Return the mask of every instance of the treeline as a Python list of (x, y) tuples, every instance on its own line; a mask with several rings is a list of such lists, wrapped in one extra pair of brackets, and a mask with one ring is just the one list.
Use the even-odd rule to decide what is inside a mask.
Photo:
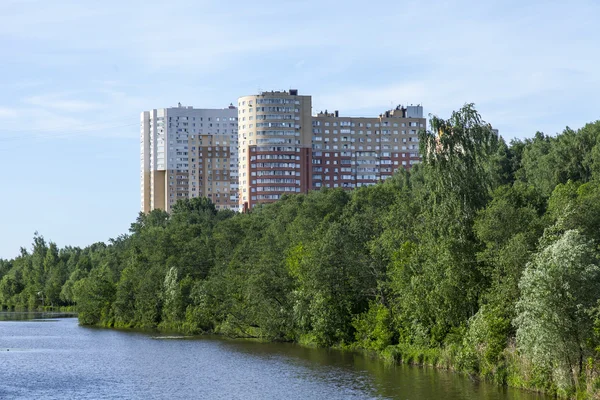
[(373, 350), (394, 361), (430, 364), (459, 370), (497, 382), (567, 396), (597, 396), (600, 392), (600, 121), (575, 131), (568, 129), (553, 138), (538, 132), (534, 138), (507, 144), (495, 135), (470, 104), (444, 120), (432, 117), (430, 131), (419, 133), (422, 163), (377, 185), (346, 192), (341, 189), (325, 189), (304, 195), (293, 195), (247, 214), (219, 211), (206, 198), (178, 201), (170, 215), (160, 210), (138, 216), (127, 235), (83, 249), (68, 247), (60, 250), (36, 234), (31, 252), (23, 249), (16, 259), (0, 262), (0, 302), (4, 307), (77, 306), (81, 324), (114, 327), (152, 327), (189, 333), (212, 332), (233, 336)]

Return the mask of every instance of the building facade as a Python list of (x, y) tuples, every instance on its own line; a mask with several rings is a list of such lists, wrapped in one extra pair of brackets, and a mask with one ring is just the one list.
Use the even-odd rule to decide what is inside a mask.
[(305, 193), (325, 187), (351, 189), (375, 184), (390, 177), (400, 168), (408, 169), (420, 161), (418, 135), (419, 130), (427, 128), (422, 105), (399, 106), (374, 117), (355, 117), (341, 116), (339, 112), (320, 112), (313, 116), (311, 96), (298, 94), (298, 90), (271, 91), (239, 98), (237, 108), (232, 105), (224, 109), (197, 109), (182, 106), (144, 111), (141, 115), (141, 207), (144, 213), (157, 208), (169, 211), (180, 198), (207, 197), (220, 209), (246, 211), (258, 204), (275, 202), (286, 194)]
[(392, 176), (400, 168), (408, 169), (412, 165), (419, 162), (418, 131), (426, 127), (422, 105), (399, 107), (386, 111), (377, 117), (348, 117), (340, 116), (338, 110), (332, 113), (322, 112), (313, 117), (312, 126), (312, 189), (324, 187), (339, 187), (351, 189), (363, 186), (373, 185)]
[(224, 109), (197, 109), (179, 105), (178, 107), (155, 109), (141, 113), (141, 210), (146, 213), (154, 209), (162, 209), (169, 212), (178, 199), (198, 197), (208, 197), (215, 205), (217, 209), (238, 209), (237, 142), (238, 138), (237, 125), (237, 108), (232, 105)]
[(269, 203), (278, 200), (283, 194), (305, 193), (313, 187), (310, 179), (312, 158), (312, 135), (311, 131), (312, 117), (311, 97), (299, 95), (297, 90), (264, 92), (257, 95), (240, 97), (238, 101), (239, 163), (239, 198), (240, 210), (247, 210), (259, 203)]
[(286, 194), (303, 193), (325, 187), (350, 189), (375, 184), (390, 177), (400, 168), (408, 169), (420, 160), (419, 154), (418, 131), (427, 127), (422, 105), (399, 106), (376, 117), (350, 117), (340, 116), (339, 112), (320, 112), (312, 117), (311, 97), (298, 95), (298, 90), (262, 92), (258, 95), (239, 97), (238, 104), (240, 201), (240, 210), (248, 210), (257, 204), (274, 202)]

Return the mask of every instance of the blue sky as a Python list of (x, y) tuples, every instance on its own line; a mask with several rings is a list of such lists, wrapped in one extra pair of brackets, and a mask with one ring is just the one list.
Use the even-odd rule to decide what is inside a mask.
[(139, 211), (139, 112), (148, 109), (173, 106), (179, 102), (197, 107), (225, 107), (239, 97), (264, 90), (296, 88), (313, 96), (313, 111), (339, 109), (342, 115), (375, 115), (394, 104), (423, 103), (426, 112), (445, 117), (466, 102), (474, 102), (485, 120), (497, 127), (506, 139), (531, 137), (538, 130), (551, 134), (598, 119), (600, 112), (600, 27), (597, 23), (600, 7), (597, 1), (347, 1), (129, 1), (0, 0), (0, 49), (0, 206), (3, 211), (0, 233), (0, 258), (14, 258), (21, 246), (29, 248), (35, 230), (59, 245), (87, 245), (126, 233)]

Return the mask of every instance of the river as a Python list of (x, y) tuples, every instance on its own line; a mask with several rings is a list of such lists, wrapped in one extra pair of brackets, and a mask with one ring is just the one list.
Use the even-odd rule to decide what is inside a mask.
[(483, 383), (476, 383), (463, 376), (435, 369), (404, 366), (387, 366), (380, 361), (360, 354), (333, 350), (304, 348), (299, 345), (222, 339), (213, 337), (187, 338), (157, 334), (79, 327), (75, 318), (59, 318), (35, 315), (26, 315), (17, 321), (18, 314), (0, 313), (0, 399), (297, 399), (516, 399), (520, 400), (543, 399), (542, 396)]

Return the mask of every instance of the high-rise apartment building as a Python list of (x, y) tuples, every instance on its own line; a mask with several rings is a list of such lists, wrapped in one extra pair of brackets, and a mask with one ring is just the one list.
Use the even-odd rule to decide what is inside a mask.
[(145, 213), (157, 208), (169, 212), (178, 199), (198, 197), (208, 197), (215, 205), (217, 209), (238, 209), (237, 143), (238, 139), (237, 124), (237, 108), (232, 105), (224, 109), (196, 109), (179, 105), (178, 107), (157, 109), (141, 112), (141, 208)]
[(419, 162), (418, 130), (425, 128), (426, 122), (423, 116), (423, 109), (421, 105), (401, 107), (386, 111), (377, 117), (348, 117), (340, 116), (338, 110), (332, 113), (320, 112), (312, 119), (312, 188), (331, 187), (355, 188), (374, 184), (391, 176), (400, 168), (408, 169), (412, 165)]
[(297, 89), (287, 91), (272, 91), (238, 98), (239, 165), (239, 201), (241, 210), (246, 210), (259, 203), (268, 203), (278, 200), (283, 194), (305, 193), (313, 187), (310, 179), (312, 162), (311, 97), (299, 95)]
[(232, 105), (225, 109), (197, 109), (182, 106), (146, 111), (141, 114), (141, 175), (142, 209), (146, 213), (156, 208), (168, 211), (180, 198), (207, 197), (220, 209), (247, 210), (258, 204), (274, 202), (286, 194), (303, 193), (325, 187), (351, 189), (375, 184), (392, 176), (395, 171), (401, 168), (407, 169), (420, 161), (418, 131), (427, 127), (422, 105), (399, 106), (374, 117), (342, 117), (338, 111), (312, 114), (311, 96), (298, 94), (297, 90), (264, 92), (238, 98), (238, 108)]
[(240, 209), (247, 210), (257, 204), (277, 201), (283, 194), (302, 193), (323, 187), (340, 187), (349, 189), (374, 184), (391, 176), (400, 168), (408, 168), (419, 161), (418, 131), (426, 126), (422, 106), (399, 106), (376, 117), (340, 117), (338, 110), (332, 113), (322, 112), (312, 117), (311, 96), (299, 96), (297, 90), (286, 91), (264, 92), (258, 95), (241, 97), (238, 101)]

